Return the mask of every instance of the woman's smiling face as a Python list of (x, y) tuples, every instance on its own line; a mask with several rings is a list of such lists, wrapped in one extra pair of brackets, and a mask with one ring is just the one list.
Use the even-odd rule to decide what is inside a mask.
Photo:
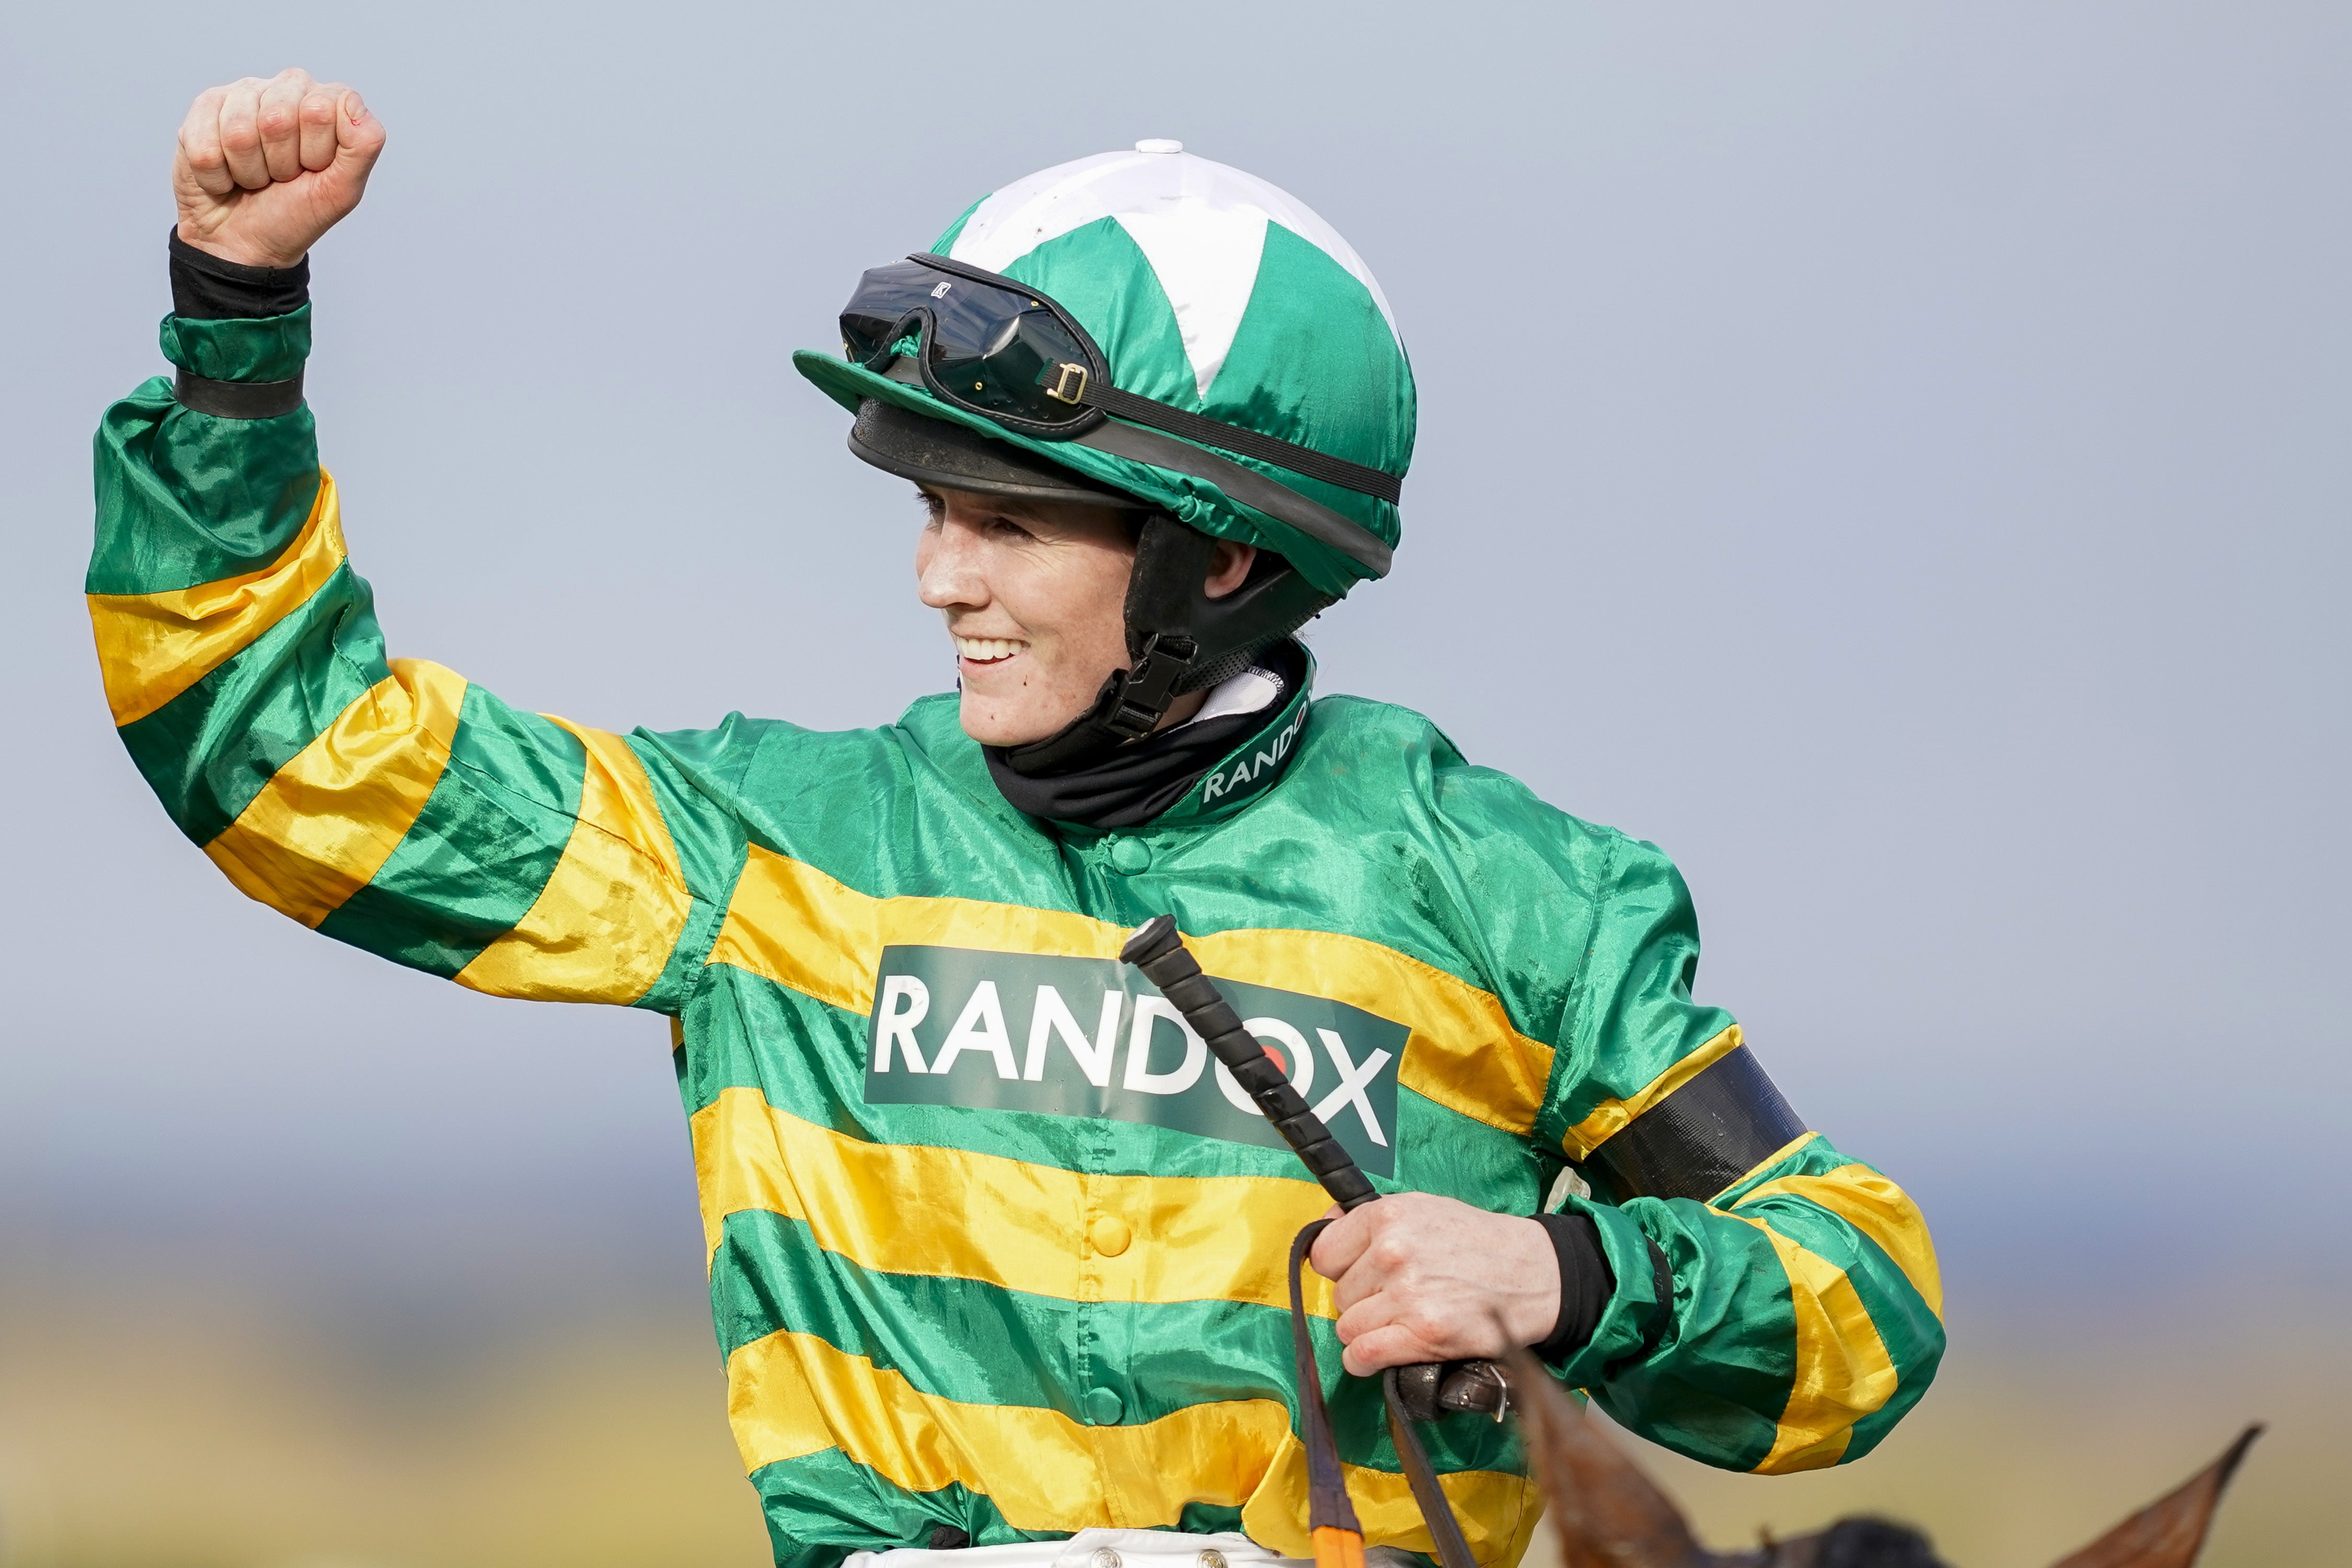
[[(1054, 736), (1092, 705), (1108, 678), (1129, 663), (1123, 607), (1136, 552), (1130, 511), (1108, 506), (1020, 500), (927, 486), (919, 491), (930, 512), (915, 550), (919, 597), (942, 613), (958, 654), (961, 728), (982, 745), (1017, 746)], [(1241, 584), (1255, 551), (1221, 541), (1206, 587), (1213, 598)], [(1171, 706), (1165, 722), (1176, 722), (1198, 710), (1203, 694), (1193, 693)]]
[(1075, 503), (1017, 501), (964, 491), (925, 487), (921, 493), (931, 512), (917, 544), (916, 566), (922, 602), (942, 612), (957, 650), (963, 730), (984, 745), (1011, 746), (1044, 739), (1064, 728), (1093, 701), (1107, 677), (1128, 663), (1122, 607), (1136, 551), (1124, 510)]

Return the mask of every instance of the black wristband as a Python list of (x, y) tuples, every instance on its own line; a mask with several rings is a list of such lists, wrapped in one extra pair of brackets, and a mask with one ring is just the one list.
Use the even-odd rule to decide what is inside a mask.
[(1564, 1213), (1535, 1215), (1553, 1242), (1560, 1276), (1560, 1312), (1551, 1334), (1530, 1349), (1538, 1359), (1555, 1364), (1562, 1363), (1589, 1342), (1615, 1288), (1594, 1222), (1585, 1215)]
[(184, 242), (173, 227), (169, 239), (170, 271), (175, 315), (188, 320), (211, 320), (265, 318), (290, 313), (309, 302), (310, 268), (307, 255), (292, 268), (274, 268), (231, 262)]
[(175, 398), (185, 409), (219, 417), (247, 420), (277, 417), (297, 411), (303, 403), (304, 383), (300, 373), (289, 379), (268, 382), (230, 382), (200, 377), (184, 369), (177, 371), (173, 390)]

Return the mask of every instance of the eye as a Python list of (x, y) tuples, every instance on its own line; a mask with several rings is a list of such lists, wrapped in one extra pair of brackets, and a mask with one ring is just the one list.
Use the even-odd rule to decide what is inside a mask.
[(1034, 542), (1036, 536), (1019, 521), (1001, 515), (992, 516), (986, 526), (992, 535), (1015, 542)]

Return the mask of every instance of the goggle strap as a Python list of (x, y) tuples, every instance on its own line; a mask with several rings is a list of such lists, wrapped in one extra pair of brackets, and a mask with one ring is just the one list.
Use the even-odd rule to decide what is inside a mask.
[(1252, 430), (1221, 422), (1089, 379), (1075, 401), (1100, 409), (1115, 417), (1146, 425), (1192, 441), (1256, 459), (1397, 505), (1401, 498), (1401, 481), (1396, 476)]
[(1209, 480), (1232, 499), (1290, 526), (1363, 565), (1374, 578), (1386, 576), (1392, 563), (1392, 548), (1360, 524), (1259, 472), (1189, 443), (1132, 424), (1109, 419), (1069, 438), (1075, 444)]
[(1082, 345), (1089, 363), (1060, 366), (1061, 381), (1048, 395), (1065, 403), (1098, 408), (1107, 414), (1168, 432), (1191, 441), (1259, 460), (1396, 505), (1400, 503), (1402, 481), (1397, 476), (1243, 427), (1230, 425), (1108, 385), (1105, 356), (1081, 324), (1058, 303), (1026, 283), (928, 251), (910, 255), (908, 259), (924, 268), (959, 277), (1028, 300), (1049, 312)]
[[(1392, 565), (1392, 548), (1363, 526), (1264, 474), (1190, 443), (1120, 419), (1105, 419), (1065, 439), (1113, 455), (1209, 480), (1234, 500), (1286, 524), (1363, 565), (1374, 578), (1385, 577)], [(901, 354), (877, 373), (909, 386), (930, 392), (920, 367)], [(1152, 408), (1180, 413), (1153, 403)]]

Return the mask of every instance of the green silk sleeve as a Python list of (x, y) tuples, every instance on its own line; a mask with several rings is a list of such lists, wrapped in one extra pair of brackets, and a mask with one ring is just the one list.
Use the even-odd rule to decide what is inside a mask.
[[(630, 1004), (674, 1012), (718, 923), (742, 848), (742, 834), (695, 778), (695, 763), (726, 768), (733, 729), (710, 731), (700, 751), (518, 710), (438, 664), (388, 657), (367, 585), (348, 561), (336, 483), (320, 467), (310, 407), (273, 418), (236, 420), (184, 409), (158, 376), (108, 410), (95, 439), (96, 536), (86, 589), (109, 706), (126, 749), (178, 826), (247, 894), (338, 939), (485, 992), (522, 997)], [(282, 380), (299, 372), (310, 347), (309, 308), (265, 320), (164, 320), (162, 344), (173, 363), (212, 380)]]
[[(1591, 1342), (1562, 1371), (1627, 1428), (1712, 1466), (1772, 1474), (1822, 1468), (1864, 1455), (1926, 1391), (1942, 1352), (1941, 1293), (1932, 1243), (1917, 1208), (1894, 1182), (1808, 1131), (1709, 1197), (1636, 1197), (1619, 1205), (1580, 1195), (1570, 1201), (1597, 1223), (1616, 1286)], [(1652, 846), (1621, 839), (1601, 893), (1595, 927), (1562, 1031), (1562, 1064), (1545, 1121), (1565, 1159), (1580, 1163), (1706, 1067), (1744, 1045), (1738, 1024), (1691, 997), (1699, 949), (1696, 921), (1682, 878)]]

